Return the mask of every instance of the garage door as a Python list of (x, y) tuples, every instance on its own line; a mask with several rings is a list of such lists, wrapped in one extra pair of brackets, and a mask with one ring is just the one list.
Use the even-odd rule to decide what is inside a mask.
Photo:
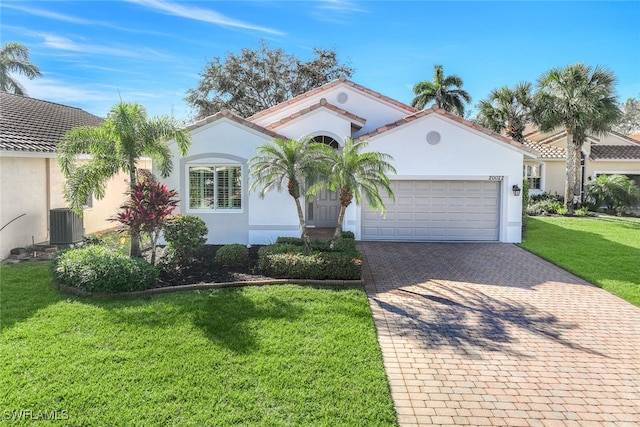
[(366, 203), (362, 209), (362, 240), (417, 241), (495, 241), (499, 239), (499, 181), (406, 181), (396, 180), (391, 183), (396, 198), (395, 203), (385, 198), (387, 212), (386, 219), (378, 212), (372, 211)]

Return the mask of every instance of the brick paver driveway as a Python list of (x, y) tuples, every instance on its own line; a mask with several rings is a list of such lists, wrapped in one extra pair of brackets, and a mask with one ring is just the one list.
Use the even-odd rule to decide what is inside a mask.
[(397, 243), (367, 242), (359, 244), (365, 263), (365, 280), (394, 400), (401, 425), (498, 425), (502, 426), (591, 425), (640, 425), (640, 309), (510, 244)]

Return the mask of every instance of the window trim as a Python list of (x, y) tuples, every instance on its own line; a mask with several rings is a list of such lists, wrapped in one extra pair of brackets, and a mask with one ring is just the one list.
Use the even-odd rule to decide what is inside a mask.
[[(523, 169), (523, 177), (529, 184), (529, 190), (536, 191), (543, 191), (543, 168), (544, 164), (541, 163), (537, 164), (529, 164), (525, 163)], [(536, 176), (529, 176), (528, 172), (528, 168), (532, 167), (536, 167), (538, 172)], [(538, 180), (538, 186), (535, 188), (530, 184), (534, 180)]]
[[(246, 203), (244, 192), (245, 186), (245, 169), (242, 164), (229, 162), (190, 162), (185, 165), (185, 192), (186, 196), (184, 201), (186, 213), (195, 214), (207, 213), (226, 214), (233, 214), (244, 213), (244, 207)], [(190, 172), (192, 168), (197, 168), (199, 167), (214, 168), (214, 186), (213, 190), (214, 196), (214, 207), (210, 208), (192, 208), (190, 198), (191, 187)], [(236, 208), (230, 207), (217, 207), (219, 191), (218, 180), (218, 172), (219, 168), (237, 168), (240, 172), (240, 207)]]

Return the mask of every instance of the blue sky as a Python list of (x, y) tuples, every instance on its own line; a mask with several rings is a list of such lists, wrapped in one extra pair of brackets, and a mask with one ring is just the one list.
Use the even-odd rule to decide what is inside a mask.
[(494, 88), (525, 80), (533, 82), (550, 68), (581, 62), (594, 66), (603, 65), (618, 76), (617, 89), (620, 101), (640, 96), (640, 2), (496, 1), (352, 1), (338, 0), (316, 1), (188, 1), (162, 0), (96, 1), (21, 1), (3, 0), (0, 4), (1, 42), (16, 41), (30, 48), (32, 62), (40, 67), (44, 76), (34, 81), (21, 80), (32, 97), (74, 106), (103, 117), (118, 100), (143, 103), (151, 115), (171, 115), (187, 120), (193, 114), (185, 101), (186, 91), (199, 85), (199, 75), (210, 60), (246, 48), (256, 48), (261, 39), (302, 59), (312, 59), (312, 47), (335, 48), (341, 61), (348, 63), (357, 70), (350, 80), (408, 104), (413, 96), (411, 89), (417, 81), (432, 79), (433, 64), (442, 64), (446, 74), (457, 74), (463, 79), (474, 105)]

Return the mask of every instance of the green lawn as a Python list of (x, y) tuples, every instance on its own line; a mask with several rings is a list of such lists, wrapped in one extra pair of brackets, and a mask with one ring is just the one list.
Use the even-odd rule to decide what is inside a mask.
[(526, 233), (522, 247), (607, 290), (640, 307), (640, 218), (603, 217), (566, 218), (562, 217), (531, 217), (527, 219)]
[(16, 265), (0, 267), (0, 318), (1, 322), (0, 405), (2, 420), (14, 413), (24, 419), (11, 425), (32, 425), (35, 417), (56, 416), (67, 419), (54, 425), (227, 426), (231, 425), (388, 426), (398, 425), (366, 296), (362, 289), (311, 288), (293, 285), (239, 288), (204, 292), (185, 292), (141, 299), (97, 300), (68, 296), (50, 287), (49, 263)]

